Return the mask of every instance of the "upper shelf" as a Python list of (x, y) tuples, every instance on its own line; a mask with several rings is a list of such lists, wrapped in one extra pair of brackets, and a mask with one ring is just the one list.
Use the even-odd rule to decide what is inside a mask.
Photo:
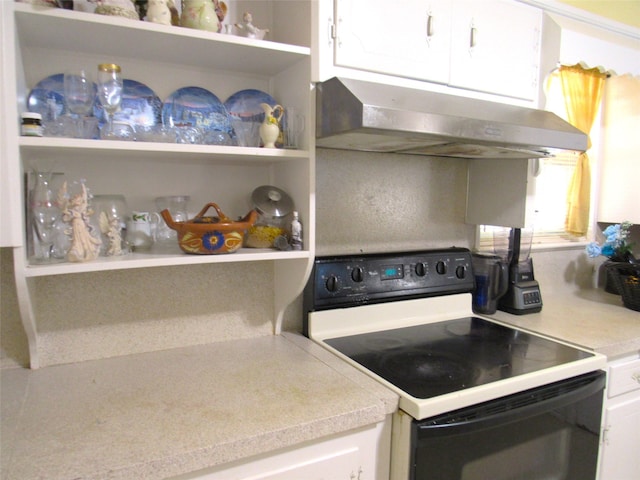
[(17, 33), (21, 45), (108, 55), (116, 53), (129, 57), (176, 64), (191, 65), (223, 71), (234, 71), (247, 74), (274, 75), (288, 68), (304, 58), (310, 56), (310, 49), (306, 47), (252, 39), (174, 26), (168, 26), (118, 17), (101, 15), (56, 8), (43, 8), (21, 3), (14, 3)]

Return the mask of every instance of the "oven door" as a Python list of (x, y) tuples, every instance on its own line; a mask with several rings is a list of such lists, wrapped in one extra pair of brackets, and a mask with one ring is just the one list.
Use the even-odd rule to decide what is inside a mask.
[(596, 476), (605, 373), (598, 371), (427, 419), (412, 422), (409, 479), (414, 480), (487, 480), (512, 480), (594, 479)]

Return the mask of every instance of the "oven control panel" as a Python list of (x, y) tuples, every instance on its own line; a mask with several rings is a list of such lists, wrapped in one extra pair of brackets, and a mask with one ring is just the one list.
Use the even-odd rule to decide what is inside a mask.
[(468, 249), (451, 248), (449, 249), (414, 251), (410, 252), (319, 257), (315, 259), (313, 272), (305, 289), (305, 311), (311, 311), (345, 307), (394, 300), (433, 296), (446, 294), (471, 292), (474, 287), (474, 277), (471, 270), (471, 254)]

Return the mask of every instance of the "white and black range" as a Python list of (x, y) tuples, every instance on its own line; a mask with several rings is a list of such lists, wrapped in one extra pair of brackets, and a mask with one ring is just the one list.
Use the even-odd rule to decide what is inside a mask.
[(606, 360), (604, 356), (515, 328), (472, 312), (471, 293), (475, 285), (470, 250), (452, 248), (437, 250), (317, 257), (304, 296), (304, 334), (395, 391), (400, 397), (399, 410), (393, 417), (391, 480), (553, 479), (582, 480), (596, 478)]

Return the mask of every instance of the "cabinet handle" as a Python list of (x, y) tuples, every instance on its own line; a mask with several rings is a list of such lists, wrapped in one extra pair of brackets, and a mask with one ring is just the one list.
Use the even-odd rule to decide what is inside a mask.
[(640, 372), (634, 372), (631, 376), (632, 379), (636, 381), (636, 382), (640, 384)]
[(428, 39), (433, 36), (433, 24), (434, 18), (432, 14), (428, 12), (427, 16), (426, 29), (426, 35)]
[(477, 42), (477, 28), (472, 25), (470, 29), (470, 35), (469, 48), (472, 49), (476, 46)]

